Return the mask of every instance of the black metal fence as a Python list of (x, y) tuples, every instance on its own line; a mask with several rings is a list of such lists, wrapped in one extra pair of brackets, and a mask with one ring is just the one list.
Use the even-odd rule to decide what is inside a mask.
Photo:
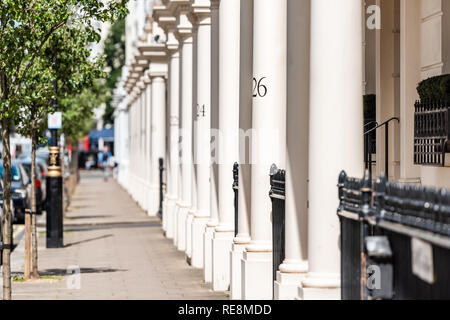
[(285, 258), (285, 171), (278, 169), (274, 164), (271, 168), (270, 177), (270, 182), (271, 188), (269, 193), (272, 203), (272, 232), (273, 254), (273, 280), (276, 281), (276, 273)]
[(395, 121), (400, 122), (400, 119), (396, 117), (393, 117), (380, 124), (374, 122), (366, 124), (364, 128), (365, 154), (365, 167), (369, 172), (369, 177), (372, 177), (372, 165), (374, 162), (372, 159), (372, 154), (376, 152), (377, 145), (376, 144), (376, 133), (378, 129), (384, 128), (385, 132), (385, 140), (384, 147), (385, 145), (384, 155), (385, 159), (384, 164), (384, 170), (388, 178), (389, 176), (389, 124)]
[(350, 178), (342, 171), (338, 183), (340, 203), (338, 213), (341, 223), (341, 273), (342, 299), (350, 300), (361, 299), (450, 299), (449, 273), (450, 265), (450, 190), (391, 183), (384, 176), (374, 183), (369, 178), (368, 172), (363, 179)]
[(165, 171), (164, 164), (164, 160), (163, 158), (159, 158), (159, 204), (158, 215), (162, 220), (163, 216), (163, 200), (165, 188), (164, 177), (164, 169)]
[[(338, 211), (340, 222), (341, 240), (340, 238), (341, 256), (341, 298), (344, 300), (359, 300), (363, 298), (364, 293), (362, 290), (362, 281), (364, 281), (363, 273), (361, 271), (364, 267), (364, 253), (363, 240), (367, 228), (364, 223), (364, 216), (367, 214), (367, 196), (364, 197), (362, 190), (367, 188), (366, 184), (371, 181), (367, 176), (364, 180), (347, 177), (346, 173), (342, 172), (339, 177), (338, 183), (340, 204)], [(364, 199), (366, 203), (364, 208)]]
[(444, 166), (446, 153), (450, 153), (450, 104), (445, 102), (439, 102), (417, 101), (415, 104), (414, 129), (414, 164)]
[(239, 164), (235, 163), (233, 167), (233, 184), (232, 186), (234, 194), (234, 210), (235, 232), (235, 236), (237, 236), (239, 231), (238, 228), (238, 206), (239, 186)]

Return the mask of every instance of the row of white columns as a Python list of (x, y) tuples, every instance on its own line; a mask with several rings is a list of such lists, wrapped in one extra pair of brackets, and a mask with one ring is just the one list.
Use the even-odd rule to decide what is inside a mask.
[[(360, 0), (348, 0), (337, 3), (326, 0), (167, 0), (154, 8), (151, 18), (166, 32), (165, 58), (155, 48), (141, 49), (127, 83), (130, 100), (130, 192), (154, 215), (157, 202), (157, 162), (164, 157), (167, 170), (167, 187), (163, 216), (165, 234), (179, 250), (185, 252), (188, 263), (204, 270), (204, 280), (211, 283), (214, 291), (231, 290), (231, 299), (294, 299), (339, 298), (340, 277), (339, 248), (339, 225), (336, 214), (337, 203), (336, 179), (343, 168), (351, 175), (361, 175), (363, 169), (362, 148), (362, 5)], [(275, 284), (272, 278), (272, 216), (269, 189), (269, 171), (273, 163), (286, 170), (286, 259), (279, 268)], [(239, 162), (238, 219), (235, 231), (233, 178), (232, 171), (234, 162)], [(140, 125), (143, 109), (151, 110), (149, 120), (151, 130), (143, 139)], [(140, 60), (150, 56), (150, 70), (139, 72)], [(157, 64), (166, 63), (167, 74), (155, 73), (151, 63)], [(147, 152), (142, 152), (139, 138), (149, 142)], [(151, 168), (146, 177), (148, 189), (141, 180), (146, 168)], [(166, 76), (168, 80), (168, 102), (166, 107)], [(212, 129), (218, 129), (218, 136), (214, 135)], [(170, 146), (165, 146), (166, 136)]]

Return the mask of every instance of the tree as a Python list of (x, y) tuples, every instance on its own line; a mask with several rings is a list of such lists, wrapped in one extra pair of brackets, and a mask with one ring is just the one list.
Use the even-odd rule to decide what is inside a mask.
[(27, 80), (38, 59), (45, 56), (44, 50), (51, 36), (60, 29), (69, 28), (71, 24), (82, 23), (87, 36), (98, 41), (100, 36), (93, 23), (96, 20), (101, 22), (114, 21), (124, 16), (127, 12), (126, 5), (129, 0), (109, 0), (106, 4), (98, 0), (33, 0), (29, 1), (4, 0), (0, 1), (0, 110), (1, 132), (3, 145), (4, 191), (3, 237), (5, 240), (3, 254), (3, 299), (11, 300), (11, 274), (10, 261), (11, 245), (10, 241), (11, 209), (10, 205), (11, 193), (11, 169), (10, 130), (14, 119), (19, 119), (24, 106), (29, 102), (29, 97), (21, 94), (23, 85)]
[[(36, 218), (34, 214), (37, 210), (36, 205), (35, 183), (36, 151), (39, 141), (45, 139), (44, 134), (47, 115), (56, 111), (55, 105), (51, 103), (53, 98), (64, 99), (68, 96), (80, 93), (84, 88), (92, 86), (95, 79), (103, 75), (103, 59), (91, 59), (88, 45), (92, 42), (82, 28), (71, 28), (59, 29), (50, 39), (44, 51), (44, 56), (37, 59), (34, 67), (22, 85), (20, 95), (26, 98), (26, 104), (21, 108), (20, 117), (14, 122), (17, 123), (16, 130), (23, 135), (31, 137), (32, 145), (31, 168), (31, 183), (32, 187), (31, 204), (31, 222), (28, 214), (26, 218), (26, 232), (25, 279), (30, 279), (30, 270), (29, 241), (31, 233), (33, 244), (32, 256), (33, 278), (39, 278), (38, 269), (36, 223)], [(73, 105), (67, 105), (59, 109), (64, 112), (72, 112)], [(56, 93), (54, 89), (55, 84), (59, 87)], [(31, 223), (31, 232), (29, 227)]]

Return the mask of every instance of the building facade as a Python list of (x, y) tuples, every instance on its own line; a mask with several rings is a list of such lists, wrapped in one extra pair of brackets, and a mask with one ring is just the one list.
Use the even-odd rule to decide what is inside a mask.
[[(126, 30), (127, 56), (122, 82), (116, 92), (115, 133), (118, 180), (149, 215), (156, 216), (159, 211), (159, 165), (163, 162), (165, 187), (162, 211), (162, 223), (165, 234), (179, 250), (186, 252), (186, 263), (204, 270), (204, 279), (216, 291), (230, 290), (232, 299), (340, 299), (340, 262), (337, 178), (341, 170), (359, 178), (370, 165), (375, 177), (387, 171), (390, 181), (450, 188), (450, 170), (446, 163), (418, 163), (414, 124), (418, 82), (429, 77), (450, 73), (450, 2), (446, 0), (177, 0), (145, 1), (131, 1)], [(285, 258), (273, 277), (272, 244), (272, 219), (269, 176), (273, 165), (285, 170)], [(366, 120), (370, 120), (381, 127), (375, 131), (376, 142), (373, 152), (365, 156)], [(365, 120), (363, 101), (368, 94), (375, 97), (374, 118)], [(233, 190), (235, 162), (239, 164), (238, 185)]]

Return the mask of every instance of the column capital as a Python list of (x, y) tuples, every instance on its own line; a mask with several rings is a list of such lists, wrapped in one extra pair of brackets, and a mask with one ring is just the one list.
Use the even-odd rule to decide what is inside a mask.
[(138, 82), (137, 82), (136, 86), (139, 90), (139, 94), (143, 92), (142, 91), (145, 89), (146, 85), (145, 87), (144, 76), (145, 76), (144, 74)]
[(176, 9), (176, 15), (175, 15), (177, 19), (176, 32), (177, 37), (182, 41), (183, 41), (192, 36), (193, 32), (193, 27), (192, 20), (193, 20), (190, 2), (189, 0), (179, 0)]
[(142, 78), (143, 82), (147, 85), (151, 84), (151, 78), (149, 72), (149, 70), (146, 70), (143, 77)]
[(211, 1), (209, 0), (191, 0), (191, 8), (192, 14), (196, 20), (195, 22), (198, 23), (202, 20), (211, 16)]
[(173, 52), (178, 50), (179, 46), (179, 42), (175, 35), (177, 28), (177, 19), (174, 12), (167, 7), (167, 5), (162, 6), (158, 6), (154, 8), (154, 13), (153, 15), (157, 22), (159, 26), (163, 29), (166, 34), (167, 38), (166, 44), (166, 48), (169, 54), (173, 53)]

